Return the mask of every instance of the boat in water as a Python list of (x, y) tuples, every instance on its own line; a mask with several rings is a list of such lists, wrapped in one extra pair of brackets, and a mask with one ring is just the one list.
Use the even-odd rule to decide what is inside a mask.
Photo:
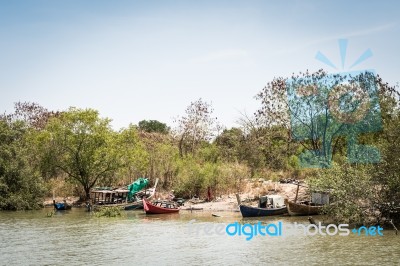
[(285, 205), (286, 203), (288, 209), (288, 213), (293, 216), (304, 216), (317, 215), (321, 213), (324, 206), (325, 205), (329, 205), (329, 193), (325, 192), (312, 192), (311, 195), (311, 200), (309, 201), (303, 201), (297, 202), (297, 192), (294, 201), (291, 201), (287, 199), (285, 199)]
[(285, 205), (286, 203), (288, 209), (288, 213), (293, 216), (303, 216), (316, 215), (320, 213), (323, 207), (323, 205), (317, 205), (311, 202), (307, 201), (303, 201), (296, 203), (285, 199)]
[(145, 199), (143, 199), (143, 204), (146, 214), (161, 214), (174, 213), (178, 213), (180, 209), (178, 205), (174, 202), (168, 201), (156, 201), (152, 203), (149, 201)]
[(73, 207), (65, 202), (67, 201), (56, 203), (54, 199), (53, 198), (53, 202), (54, 208), (58, 211), (65, 210), (69, 210)]
[(158, 178), (156, 179), (153, 188), (145, 189), (148, 183), (148, 180), (144, 178), (140, 178), (126, 188), (112, 189), (98, 189), (91, 191), (92, 204), (88, 204), (88, 210), (93, 210), (99, 209), (105, 207), (119, 207), (125, 210), (132, 210), (143, 209), (143, 203), (142, 199), (145, 198), (150, 199), (154, 196), (158, 182)]
[(237, 198), (240, 211), (243, 217), (258, 217), (278, 215), (287, 214), (287, 207), (284, 203), (282, 196), (278, 195), (269, 195), (260, 197), (258, 207), (249, 206), (242, 204), (239, 195), (237, 194)]
[(142, 209), (144, 208), (143, 201), (142, 201), (144, 198), (149, 200), (152, 199), (155, 194), (158, 179), (156, 179), (156, 182), (153, 188), (148, 189), (140, 191), (139, 192), (135, 194), (135, 200), (127, 203), (123, 206), (124, 210), (135, 210)]

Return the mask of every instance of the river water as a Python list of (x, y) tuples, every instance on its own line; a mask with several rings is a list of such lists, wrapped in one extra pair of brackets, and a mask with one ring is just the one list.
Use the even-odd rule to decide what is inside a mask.
[(64, 212), (58, 212), (51, 217), (47, 217), (50, 208), (38, 211), (22, 212), (0, 212), (0, 265), (262, 265), (400, 265), (400, 237), (390, 230), (383, 230), (383, 236), (350, 235), (346, 236), (305, 236), (301, 234), (286, 237), (256, 236), (247, 242), (246, 236), (231, 236), (211, 231), (205, 232), (205, 228), (215, 229), (217, 225), (237, 222), (255, 224), (260, 220), (264, 223), (277, 223), (292, 224), (295, 222), (310, 225), (305, 217), (277, 217), (254, 219), (243, 219), (238, 212), (218, 212), (219, 217), (213, 217), (210, 212), (197, 211), (197, 212), (182, 211), (178, 214), (158, 215), (147, 215), (140, 211), (131, 211), (118, 218), (98, 218), (80, 208)]

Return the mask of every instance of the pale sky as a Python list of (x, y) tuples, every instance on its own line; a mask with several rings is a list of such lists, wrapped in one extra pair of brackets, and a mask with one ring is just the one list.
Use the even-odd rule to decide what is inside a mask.
[[(253, 97), (275, 76), (290, 76), (294, 72), (323, 68), (331, 72), (345, 71), (369, 48), (374, 55), (351, 70), (373, 69), (392, 85), (399, 81), (400, 55), (398, 51), (400, 46), (400, 4), (396, 1), (83, 1), (18, 1), (0, 1), (0, 87), (2, 94), (0, 98), (0, 112), (11, 112), (15, 101), (34, 101), (52, 110), (62, 110), (71, 106), (97, 109), (103, 117), (111, 118), (116, 129), (144, 119), (156, 119), (172, 126), (173, 118), (184, 113), (186, 106), (200, 97), (213, 104), (216, 115), (223, 124), (229, 127), (234, 126), (241, 112), (253, 113), (260, 105)], [(339, 38), (348, 38), (347, 54), (343, 70), (338, 43)], [(318, 51), (325, 55), (338, 69), (326, 65), (315, 58)]]

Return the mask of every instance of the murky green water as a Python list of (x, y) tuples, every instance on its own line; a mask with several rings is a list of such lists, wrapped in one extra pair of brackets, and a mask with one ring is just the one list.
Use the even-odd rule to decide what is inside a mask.
[[(396, 236), (393, 231), (385, 230), (383, 237), (359, 236), (327, 236), (255, 237), (247, 242), (243, 236), (211, 235), (189, 231), (189, 222), (195, 219), (195, 225), (207, 226), (238, 221), (248, 223), (255, 223), (258, 219), (242, 219), (239, 213), (217, 213), (223, 217), (212, 217), (210, 212), (194, 212), (182, 211), (178, 214), (149, 216), (140, 211), (126, 212), (126, 216), (119, 218), (97, 218), (81, 209), (57, 213), (51, 218), (46, 217), (49, 208), (41, 211), (27, 212), (0, 212), (0, 265), (250, 265), (277, 265), (400, 265), (400, 236)], [(290, 223), (299, 222), (309, 225), (305, 218), (293, 217), (272, 217), (261, 221)]]

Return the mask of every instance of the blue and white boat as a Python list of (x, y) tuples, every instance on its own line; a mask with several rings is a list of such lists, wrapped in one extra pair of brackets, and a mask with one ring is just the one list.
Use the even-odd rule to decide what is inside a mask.
[(284, 203), (282, 196), (276, 195), (269, 195), (260, 197), (259, 202), (259, 206), (255, 207), (244, 205), (241, 202), (239, 195), (237, 194), (237, 198), (240, 211), (243, 217), (260, 217), (265, 216), (282, 215), (287, 213), (287, 207)]

